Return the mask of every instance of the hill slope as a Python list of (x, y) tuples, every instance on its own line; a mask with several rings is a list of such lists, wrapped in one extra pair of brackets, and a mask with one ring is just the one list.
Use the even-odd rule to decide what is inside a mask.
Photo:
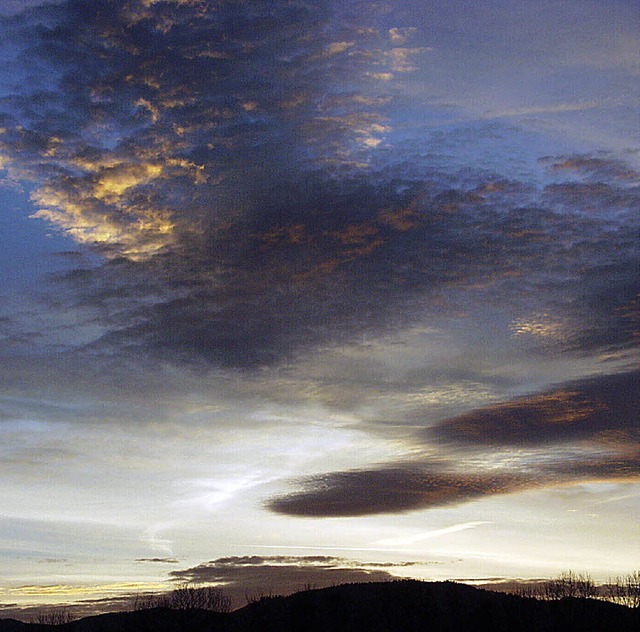
[(448, 632), (638, 632), (640, 628), (640, 611), (599, 601), (571, 599), (554, 602), (544, 602), (483, 590), (460, 584), (399, 581), (386, 583), (352, 584), (265, 599), (228, 614), (199, 611), (178, 611), (159, 608), (135, 612), (110, 614), (87, 618), (60, 626), (47, 626), (0, 619), (0, 632), (170, 632)]

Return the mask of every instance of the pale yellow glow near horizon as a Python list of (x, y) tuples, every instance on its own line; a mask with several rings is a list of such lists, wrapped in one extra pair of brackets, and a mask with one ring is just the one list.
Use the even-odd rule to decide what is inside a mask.
[[(172, 588), (165, 582), (156, 581), (126, 582), (98, 583), (55, 584), (41, 585), (31, 584), (12, 587), (0, 588), (0, 601), (9, 601), (12, 606), (23, 607), (78, 604), (85, 601), (124, 597), (145, 593), (160, 593)], [(0, 619), (3, 612), (0, 608)]]

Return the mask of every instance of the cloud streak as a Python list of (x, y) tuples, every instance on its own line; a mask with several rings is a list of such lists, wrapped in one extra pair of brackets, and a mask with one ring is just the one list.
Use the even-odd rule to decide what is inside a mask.
[(616, 443), (621, 445), (640, 442), (640, 372), (634, 372), (598, 377), (567, 384), (558, 389), (471, 412), (462, 416), (441, 422), (426, 430), (428, 436), (438, 441), (455, 444), (481, 446), (519, 446), (556, 444), (565, 442)]
[[(509, 494), (532, 489), (594, 481), (637, 481), (640, 477), (640, 459), (639, 376), (637, 372), (593, 378), (566, 385), (559, 389), (485, 408), (437, 423), (422, 433), (428, 444), (433, 441), (449, 446), (450, 461), (441, 459), (427, 466), (416, 460), (369, 469), (334, 472), (303, 479), (297, 483), (303, 489), (269, 500), (266, 507), (277, 513), (303, 517), (348, 517), (389, 513), (400, 513), (461, 504), (491, 496)], [(531, 451), (518, 459), (510, 458), (504, 463), (499, 452), (492, 454), (491, 449), (525, 447), (551, 448), (551, 452)], [(463, 469), (459, 466), (468, 460), (471, 464)]]
[(524, 476), (509, 474), (476, 473), (466, 474), (418, 468), (417, 464), (406, 467), (391, 466), (378, 469), (337, 472), (310, 478), (304, 482), (309, 491), (295, 492), (289, 495), (271, 500), (267, 507), (275, 512), (293, 516), (310, 517), (350, 517), (389, 513), (401, 513), (463, 503), (496, 494), (503, 494), (525, 489), (531, 486), (531, 482)]

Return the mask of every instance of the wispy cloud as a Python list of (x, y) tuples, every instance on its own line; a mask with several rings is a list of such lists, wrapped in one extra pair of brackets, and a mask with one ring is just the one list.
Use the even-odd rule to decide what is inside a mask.
[(389, 538), (377, 541), (377, 544), (383, 546), (394, 547), (411, 545), (428, 540), (476, 528), (489, 523), (482, 521), (475, 521), (451, 525), (451, 526), (435, 530), (427, 531), (411, 535), (393, 538)]
[(640, 419), (637, 412), (640, 406), (640, 373), (634, 372), (598, 377), (564, 385), (556, 390), (474, 411), (460, 417), (443, 421), (426, 430), (427, 435), (441, 441), (478, 446), (504, 445), (508, 446), (545, 444), (556, 444), (564, 442), (598, 442), (608, 445), (629, 446), (629, 442), (637, 442), (640, 438)]
[(160, 558), (156, 557), (154, 558), (139, 558), (134, 561), (139, 562), (150, 563), (169, 564), (176, 564), (180, 562), (176, 558), (166, 557)]
[(494, 111), (490, 111), (482, 115), (481, 118), (488, 119), (492, 119), (529, 116), (539, 114), (570, 112), (577, 112), (586, 110), (611, 108), (616, 106), (615, 100), (603, 100), (601, 101), (593, 101), (555, 104), (526, 107), (508, 110)]

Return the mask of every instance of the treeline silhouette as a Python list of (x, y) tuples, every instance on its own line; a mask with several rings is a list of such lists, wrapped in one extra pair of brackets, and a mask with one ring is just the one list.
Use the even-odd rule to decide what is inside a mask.
[(231, 608), (231, 598), (221, 589), (214, 586), (196, 587), (187, 583), (167, 593), (140, 595), (134, 601), (134, 610), (144, 610), (154, 608), (163, 608), (177, 610), (192, 610), (196, 609), (217, 612), (229, 612)]
[[(286, 597), (265, 597), (232, 612), (227, 611), (227, 602), (219, 589), (183, 587), (166, 596), (171, 607), (154, 605), (147, 608), (142, 600), (133, 611), (100, 615), (77, 620), (24, 623), (12, 620), (0, 620), (0, 632), (165, 632), (542, 632), (638, 632), (640, 628), (640, 608), (591, 597), (554, 593), (553, 598), (531, 597), (491, 591), (451, 582), (424, 582), (413, 580), (351, 584), (300, 592)], [(585, 580), (572, 573), (553, 580), (574, 590), (576, 582)], [(203, 607), (191, 605), (209, 599)]]
[(605, 600), (632, 608), (640, 608), (640, 571), (635, 571), (628, 574), (611, 579), (606, 584), (597, 585), (588, 573), (576, 573), (569, 570), (548, 581), (525, 583), (520, 586), (515, 593), (524, 597), (548, 600), (555, 600), (567, 598), (580, 598), (584, 599), (593, 598)]

